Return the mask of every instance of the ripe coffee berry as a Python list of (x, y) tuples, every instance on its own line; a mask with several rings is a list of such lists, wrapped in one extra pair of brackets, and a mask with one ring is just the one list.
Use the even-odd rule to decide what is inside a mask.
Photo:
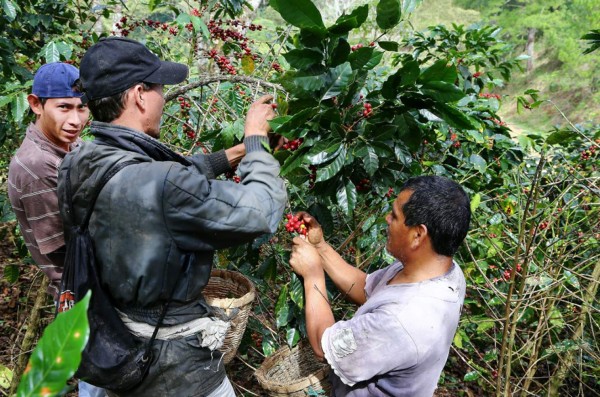
[(296, 216), (290, 213), (286, 214), (287, 221), (285, 227), (288, 232), (292, 233), (296, 232), (302, 235), (307, 235), (308, 230), (305, 224), (304, 220), (301, 220)]

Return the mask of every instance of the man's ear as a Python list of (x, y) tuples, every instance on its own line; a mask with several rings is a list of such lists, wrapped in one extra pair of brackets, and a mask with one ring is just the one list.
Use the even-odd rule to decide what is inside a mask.
[(129, 92), (129, 96), (128, 100), (132, 100), (135, 105), (141, 110), (145, 110), (144, 92), (143, 88), (141, 84), (136, 84)]
[(414, 249), (418, 248), (427, 241), (429, 240), (428, 230), (425, 224), (421, 224), (419, 225), (413, 226), (411, 231), (412, 235), (411, 243)]
[(43, 106), (41, 101), (39, 97), (33, 94), (29, 94), (27, 97), (27, 100), (31, 109), (38, 117), (42, 114), (43, 110)]

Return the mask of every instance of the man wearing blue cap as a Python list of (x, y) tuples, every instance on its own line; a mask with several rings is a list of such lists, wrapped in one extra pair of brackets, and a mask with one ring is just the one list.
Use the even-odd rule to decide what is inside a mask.
[(63, 227), (58, 210), (58, 201), (56, 192), (58, 169), (66, 153), (79, 144), (79, 135), (88, 121), (89, 109), (81, 103), (81, 93), (73, 89), (75, 82), (79, 77), (78, 69), (66, 63), (49, 63), (40, 67), (34, 77), (32, 92), (27, 98), (31, 109), (36, 116), (36, 120), (28, 127), (24, 140), (12, 159), (9, 167), (8, 182), (8, 192), (11, 204), (18, 220), (23, 237), (34, 261), (44, 272), (50, 280), (49, 292), (56, 300), (63, 267), (65, 243), (63, 233)]
[[(82, 94), (75, 87), (75, 83), (79, 76), (79, 70), (70, 64), (57, 62), (42, 65), (35, 74), (31, 93), (27, 98), (31, 109), (37, 119), (27, 129), (25, 138), (10, 163), (8, 177), (8, 195), (27, 247), (33, 259), (50, 280), (48, 291), (57, 301), (65, 254), (65, 243), (62, 223), (58, 209), (57, 184), (58, 169), (65, 155), (81, 143), (79, 136), (89, 118), (89, 110), (81, 101)], [(79, 397), (104, 396), (104, 391), (81, 381)]]

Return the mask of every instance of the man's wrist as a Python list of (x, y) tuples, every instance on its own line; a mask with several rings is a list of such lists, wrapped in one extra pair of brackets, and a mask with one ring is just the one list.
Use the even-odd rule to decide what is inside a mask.
[(268, 137), (260, 135), (249, 135), (244, 138), (244, 142), (246, 153), (249, 153), (259, 151), (266, 151), (265, 144), (268, 148), (269, 142)]

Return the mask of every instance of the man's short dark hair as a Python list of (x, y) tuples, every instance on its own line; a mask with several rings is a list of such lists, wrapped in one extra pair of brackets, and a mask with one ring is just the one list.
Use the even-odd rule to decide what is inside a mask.
[[(91, 100), (87, 104), (94, 119), (97, 121), (109, 123), (121, 116), (125, 108), (125, 98), (132, 86), (124, 91), (108, 97)], [(141, 84), (145, 92), (153, 88), (154, 85), (142, 82), (133, 85)], [(77, 85), (81, 90), (81, 81), (77, 80)]]
[(468, 232), (471, 215), (470, 200), (461, 186), (457, 183), (447, 178), (436, 176), (422, 176), (408, 179), (401, 190), (409, 190), (413, 193), (402, 208), (406, 226), (426, 225), (434, 251), (438, 254), (451, 257), (455, 254)]

